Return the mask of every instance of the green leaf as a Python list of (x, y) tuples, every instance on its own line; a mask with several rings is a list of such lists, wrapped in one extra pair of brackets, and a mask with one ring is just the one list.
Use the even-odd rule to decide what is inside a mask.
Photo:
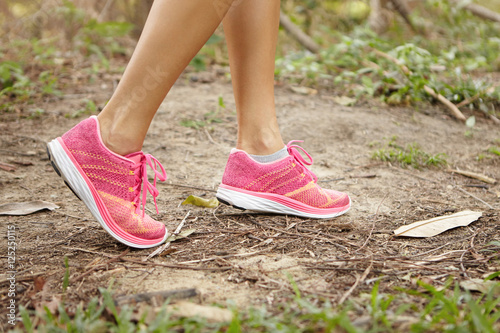
[(493, 273), (488, 276), (484, 279), (486, 281), (491, 280), (499, 276), (500, 276), (500, 271)]
[(69, 277), (70, 273), (69, 272), (69, 267), (68, 258), (66, 255), (64, 258), (64, 262), (66, 269), (63, 280), (63, 292), (65, 292), (69, 284)]
[(218, 104), (221, 108), (225, 108), (225, 104), (222, 96), (219, 96), (218, 100)]
[(192, 195), (191, 195), (182, 202), (182, 206), (183, 205), (191, 204), (200, 207), (212, 208), (216, 208), (219, 204), (219, 201), (215, 197), (210, 199), (206, 199)]
[(26, 332), (33, 332), (32, 322), (31, 321), (28, 311), (24, 306), (20, 305), (19, 308), (19, 310)]

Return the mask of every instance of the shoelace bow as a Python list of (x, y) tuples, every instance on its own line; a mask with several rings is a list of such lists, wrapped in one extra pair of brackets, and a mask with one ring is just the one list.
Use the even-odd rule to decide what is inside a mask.
[[(159, 192), (156, 187), (157, 179), (161, 181), (166, 181), (167, 177), (166, 171), (159, 161), (150, 154), (143, 154), (141, 161), (133, 166), (134, 173), (136, 178), (136, 185), (133, 189), (136, 194), (134, 201), (136, 205), (136, 213), (140, 210), (142, 210), (142, 218), (143, 216), (144, 218), (147, 196), (148, 191), (153, 197), (157, 213), (159, 213), (157, 205), (156, 197), (158, 196)], [(152, 185), (149, 181), (147, 174), (147, 168), (149, 165), (154, 172), (154, 181)], [(141, 196), (142, 191), (142, 209), (139, 201)], [(161, 172), (158, 171), (158, 165), (160, 168)]]
[[(315, 184), (318, 180), (318, 177), (311, 171), (305, 166), (308, 165), (312, 165), (313, 163), (313, 159), (310, 154), (308, 154), (306, 150), (300, 146), (296, 145), (293, 145), (294, 142), (303, 142), (303, 140), (293, 140), (287, 143), (287, 149), (289, 153), (289, 154), (293, 156), (296, 161), (303, 167), (306, 172), (310, 174), (314, 180)], [(303, 156), (301, 154), (298, 149), (302, 150), (302, 151), (309, 159), (309, 161), (305, 160)]]

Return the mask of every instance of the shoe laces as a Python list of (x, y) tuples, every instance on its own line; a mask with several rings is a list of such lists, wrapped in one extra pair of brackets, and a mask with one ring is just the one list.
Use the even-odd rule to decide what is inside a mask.
[[(136, 208), (136, 213), (140, 210), (142, 210), (142, 217), (144, 217), (148, 191), (153, 196), (156, 212), (159, 213), (156, 198), (159, 194), (159, 192), (156, 187), (157, 180), (164, 181), (168, 178), (164, 168), (156, 158), (149, 154), (142, 154), (140, 162), (134, 164), (132, 168), (135, 176), (136, 184), (133, 189), (136, 194), (134, 201)], [(148, 180), (147, 171), (148, 165), (154, 172), (154, 179), (153, 184)], [(141, 193), (142, 191), (142, 206), (140, 203)], [(157, 170), (159, 166), (160, 170)]]
[[(303, 140), (293, 140), (287, 143), (287, 149), (289, 153), (289, 154), (293, 156), (296, 162), (300, 164), (307, 173), (313, 178), (315, 183), (317, 183), (318, 179), (318, 177), (311, 171), (305, 166), (308, 165), (312, 165), (313, 163), (313, 159), (311, 156), (305, 149), (298, 145), (295, 145), (292, 143), (297, 142), (303, 142)], [(299, 148), (309, 159), (309, 161), (306, 160), (299, 151)]]

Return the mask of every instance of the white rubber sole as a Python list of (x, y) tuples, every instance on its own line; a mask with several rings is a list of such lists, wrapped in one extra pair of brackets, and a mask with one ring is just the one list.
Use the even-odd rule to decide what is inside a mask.
[[(348, 206), (338, 211), (334, 211), (331, 209), (320, 209), (308, 206), (288, 198), (280, 199), (280, 196), (276, 195), (270, 195), (269, 198), (264, 198), (265, 194), (256, 193), (253, 195), (247, 191), (247, 193), (223, 187), (224, 185), (218, 187), (216, 196), (220, 201), (241, 209), (267, 213), (272, 213), (319, 219), (327, 219), (337, 217), (347, 212), (351, 206), (351, 202), (350, 197)], [(300, 209), (296, 209), (290, 206), (294, 206)], [(277, 200), (282, 202), (277, 202)]]
[[(116, 233), (106, 224), (92, 192), (83, 176), (67, 154), (65, 150), (56, 138), (47, 144), (48, 154), (54, 168), (58, 174), (72, 190), (84, 203), (88, 208), (94, 217), (109, 234), (118, 241), (128, 246), (135, 248), (150, 248), (163, 244), (168, 236), (167, 231), (161, 241), (149, 244), (138, 244), (125, 239)], [(136, 236), (130, 235), (131, 239)]]

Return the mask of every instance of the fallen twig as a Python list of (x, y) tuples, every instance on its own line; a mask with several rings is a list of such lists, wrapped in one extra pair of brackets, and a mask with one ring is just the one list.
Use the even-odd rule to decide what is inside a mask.
[(143, 261), (146, 261), (155, 256), (160, 254), (171, 245), (171, 241), (167, 241), (170, 239), (175, 236), (179, 234), (180, 231), (184, 225), (186, 220), (190, 214), (189, 210), (186, 215), (180, 223), (172, 235), (169, 236), (166, 243), (158, 248), (145, 258), (144, 257)]
[(196, 260), (192, 260), (183, 262), (178, 262), (177, 264), (181, 265), (186, 264), (199, 263), (203, 262), (212, 261), (220, 259), (226, 259), (236, 257), (245, 257), (250, 256), (264, 252), (266, 250), (260, 250), (262, 251), (257, 251), (248, 253), (238, 254), (233, 254), (208, 258)]
[(195, 288), (172, 290), (152, 292), (146, 293), (142, 293), (131, 295), (117, 296), (115, 299), (115, 305), (123, 305), (129, 303), (148, 302), (155, 298), (158, 304), (162, 304), (165, 300), (169, 299), (183, 299), (193, 297), (198, 295), (200, 293)]
[(456, 105), (459, 108), (467, 105), (471, 103), (472, 103), (478, 99), (484, 94), (488, 94), (493, 93), (498, 86), (500, 86), (500, 83), (498, 83), (481, 92), (469, 98), (464, 100)]
[(468, 4), (462, 7), (469, 11), (473, 14), (479, 17), (493, 21), (498, 22), (500, 22), (500, 14), (496, 12), (490, 10), (484, 7), (477, 4), (471, 3)]
[[(17, 282), (30, 281), (39, 276), (46, 274), (46, 272), (38, 272), (40, 273), (35, 273), (31, 275), (25, 276), (17, 276), (16, 274), (15, 281)], [(0, 280), (0, 285), (4, 284), (4, 283), (12, 281), (12, 280), (8, 278), (4, 278)]]
[(280, 23), (287, 32), (291, 35), (303, 46), (308, 50), (313, 53), (318, 53), (321, 47), (310, 37), (306, 34), (290, 20), (290, 18), (282, 11), (280, 11)]
[(177, 269), (203, 270), (204, 271), (224, 271), (228, 270), (232, 268), (231, 266), (217, 267), (213, 268), (207, 267), (198, 267), (186, 265), (178, 264), (166, 264), (150, 262), (147, 262), (136, 260), (125, 258), (121, 258), (122, 261), (127, 262), (135, 263), (145, 265), (158, 266)]
[(370, 263), (370, 267), (369, 265), (360, 277), (358, 276), (355, 282), (347, 292), (343, 295), (339, 301), (338, 305), (341, 305), (351, 294), (355, 289), (359, 283), (364, 281), (370, 272), (370, 271), (372, 267), (372, 263)]
[(0, 152), (9, 153), (7, 154), (15, 155), (31, 157), (35, 156), (38, 154), (35, 152), (31, 152), (23, 153), (25, 152), (16, 151), (5, 149), (0, 149)]
[(0, 169), (7, 171), (15, 171), (17, 168), (13, 165), (6, 163), (0, 162)]
[[(426, 92), (434, 98), (446, 106), (453, 114), (458, 120), (466, 121), (466, 119), (462, 112), (450, 101), (440, 94), (435, 92), (433, 89), (426, 85), (422, 86)], [(408, 67), (396, 58), (386, 53), (374, 48), (368, 48), (371, 50), (377, 55), (386, 59), (394, 63), (400, 67), (404, 74), (408, 76), (412, 74)]]
[(375, 174), (368, 174), (366, 175), (356, 175), (345, 177), (336, 178), (332, 179), (327, 179), (321, 180), (318, 182), (327, 182), (338, 181), (348, 179), (366, 178), (375, 178), (378, 176)]
[(213, 192), (217, 192), (216, 190), (212, 189), (211, 189), (200, 187), (188, 185), (175, 183), (159, 183), (161, 184), (168, 185), (176, 187), (182, 187), (186, 188), (195, 189), (203, 191)]
[[(297, 237), (304, 237), (331, 242), (333, 243), (331, 239), (328, 239), (324, 237), (319, 237), (318, 235), (314, 236), (306, 234), (300, 234), (288, 232), (279, 228), (267, 225), (264, 225), (252, 219), (250, 219), (251, 222), (264, 228), (268, 228), (274, 230), (275, 230), (281, 233), (291, 235)], [(356, 246), (357, 247), (359, 245), (351, 243), (339, 237), (331, 236), (333, 235), (328, 235), (328, 236), (333, 238), (334, 239), (350, 245), (352, 246)], [(335, 244), (340, 246), (342, 246), (339, 244)]]
[[(141, 260), (137, 260), (121, 257), (120, 261), (152, 266), (158, 266), (177, 269), (203, 270), (206, 271), (224, 271), (233, 268), (230, 266), (212, 268), (206, 267), (198, 267), (186, 265), (171, 264), (167, 264), (151, 262), (146, 262)], [(68, 247), (64, 246), (63, 248), (85, 252), (90, 253), (97, 254), (105, 257), (114, 258), (115, 256), (105, 253), (88, 250), (80, 248)]]
[(450, 173), (455, 173), (471, 178), (477, 179), (486, 183), (493, 184), (497, 183), (496, 182), (496, 180), (492, 178), (488, 177), (484, 175), (472, 172), (457, 170), (447, 169), (446, 171)]
[(442, 95), (438, 93), (437, 93), (431, 88), (426, 85), (423, 86), (424, 90), (430, 95), (446, 106), (453, 114), (457, 119), (464, 121), (466, 121), (466, 118), (460, 110), (451, 102)]
[(129, 252), (129, 248), (126, 249), (126, 250), (119, 255), (109, 260), (102, 264), (98, 265), (95, 266), (90, 269), (82, 274), (74, 278), (70, 279), (70, 282), (73, 283), (89, 275), (95, 271), (99, 269), (104, 268), (110, 263), (118, 261)]
[(484, 204), (491, 209), (494, 209), (494, 207), (489, 204), (478, 197), (459, 187), (456, 187), (457, 189), (466, 194), (479, 201)]

